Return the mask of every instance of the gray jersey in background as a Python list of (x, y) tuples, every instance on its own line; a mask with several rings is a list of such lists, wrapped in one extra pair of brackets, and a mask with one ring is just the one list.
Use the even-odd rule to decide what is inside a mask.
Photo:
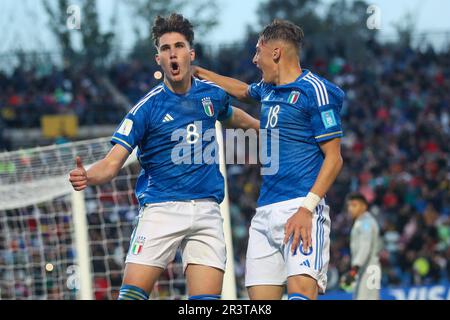
[(369, 212), (365, 212), (355, 221), (351, 231), (350, 243), (351, 255), (351, 265), (360, 267), (358, 274), (354, 295), (354, 299), (359, 300), (378, 300), (381, 280), (381, 268), (378, 255), (381, 248), (381, 243), (378, 224), (374, 217)]

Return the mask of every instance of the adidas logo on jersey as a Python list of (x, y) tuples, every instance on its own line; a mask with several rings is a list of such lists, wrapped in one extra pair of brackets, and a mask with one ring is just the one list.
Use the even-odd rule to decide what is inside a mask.
[(169, 114), (167, 114), (164, 116), (163, 123), (172, 121), (174, 120), (172, 116)]

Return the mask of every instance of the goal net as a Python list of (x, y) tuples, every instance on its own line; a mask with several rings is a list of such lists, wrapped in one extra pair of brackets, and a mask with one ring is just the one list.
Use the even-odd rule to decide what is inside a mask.
[[(138, 210), (138, 204), (134, 194), (135, 183), (141, 167), (133, 153), (116, 178), (110, 183), (99, 186), (89, 187), (83, 192), (74, 192), (68, 180), (68, 174), (75, 166), (75, 157), (79, 155), (87, 167), (105, 156), (111, 147), (109, 137), (0, 154), (0, 299), (116, 299), (121, 285), (125, 259)], [(180, 256), (178, 253), (175, 259), (169, 266), (154, 288), (150, 299), (186, 299), (186, 288)]]

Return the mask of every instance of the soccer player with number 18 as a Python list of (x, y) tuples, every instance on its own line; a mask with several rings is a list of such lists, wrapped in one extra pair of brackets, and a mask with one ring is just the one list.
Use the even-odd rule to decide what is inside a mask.
[[(84, 190), (87, 186), (107, 183), (115, 177), (134, 148), (138, 147), (137, 155), (142, 169), (136, 185), (136, 193), (140, 206), (139, 218), (131, 240), (127, 257), (123, 283), (119, 295), (120, 300), (147, 300), (153, 286), (169, 263), (174, 259), (177, 248), (181, 247), (183, 265), (190, 299), (219, 299), (221, 292), (226, 260), (226, 252), (222, 218), (219, 207), (224, 197), (224, 183), (217, 160), (208, 165), (205, 161), (196, 162), (195, 150), (218, 149), (217, 140), (198, 139), (206, 136), (207, 131), (215, 133), (216, 120), (224, 121), (228, 125), (245, 129), (259, 129), (259, 121), (237, 108), (230, 106), (229, 97), (223, 89), (207, 81), (197, 79), (191, 76), (191, 63), (196, 55), (192, 47), (194, 35), (190, 22), (181, 15), (173, 14), (167, 18), (157, 17), (153, 29), (153, 37), (157, 51), (156, 60), (164, 72), (164, 82), (153, 89), (137, 104), (131, 109), (111, 139), (113, 146), (109, 154), (86, 170), (81, 163), (81, 159), (77, 157), (77, 168), (71, 171), (70, 180), (75, 190)], [(188, 158), (185, 163), (174, 163), (172, 153), (181, 143), (194, 151), (194, 155), (182, 155)], [(173, 133), (182, 131), (182, 142), (173, 138)]]
[(344, 98), (344, 92), (332, 83), (308, 70), (301, 68), (299, 56), (303, 35), (301, 28), (288, 21), (276, 20), (263, 30), (260, 35), (253, 61), (262, 72), (263, 78), (260, 83), (248, 85), (238, 80), (219, 75), (211, 71), (195, 66), (192, 72), (201, 78), (215, 82), (222, 87), (230, 94), (241, 100), (252, 98), (261, 102), (260, 130), (267, 130), (267, 139), (271, 139), (272, 135), (279, 135), (279, 170), (275, 175), (262, 175), (262, 184), (256, 212), (250, 227), (246, 266), (246, 285), (251, 299), (281, 299), (286, 281), (290, 300), (316, 299), (318, 294), (325, 292), (327, 281), (327, 270), (329, 258), (329, 239), (330, 227), (329, 208), (325, 202), (325, 196), (341, 169), (343, 162), (340, 151), (340, 139), (343, 134), (339, 114)]

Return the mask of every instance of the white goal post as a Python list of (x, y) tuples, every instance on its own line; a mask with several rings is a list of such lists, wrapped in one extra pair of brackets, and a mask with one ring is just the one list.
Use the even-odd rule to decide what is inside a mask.
[[(129, 158), (117, 177), (109, 184), (89, 188), (82, 192), (74, 192), (68, 180), (68, 172), (75, 167), (75, 157), (80, 156), (87, 167), (105, 156), (111, 146), (108, 137), (11, 152), (0, 153), (0, 299), (116, 299), (120, 287), (125, 257), (138, 208), (134, 195), (135, 182), (140, 169), (135, 153)], [(180, 257), (178, 253), (174, 261), (158, 282), (151, 296), (152, 299), (186, 299), (186, 290)], [(223, 290), (223, 299), (236, 299), (236, 284), (234, 272), (232, 237), (227, 190), (221, 206), (227, 249), (227, 262)], [(222, 130), (219, 122), (217, 137), (221, 152), (221, 172), (226, 179)]]

